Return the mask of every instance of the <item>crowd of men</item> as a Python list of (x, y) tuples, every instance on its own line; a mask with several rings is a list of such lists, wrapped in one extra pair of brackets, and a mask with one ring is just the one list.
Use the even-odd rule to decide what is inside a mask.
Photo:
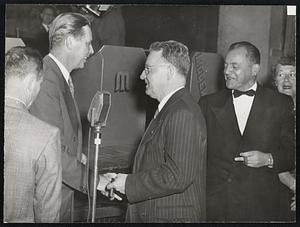
[[(201, 97), (199, 103), (195, 102), (185, 87), (190, 66), (189, 49), (182, 43), (171, 40), (152, 43), (140, 79), (145, 81), (147, 95), (159, 101), (158, 109), (142, 138), (133, 161), (133, 172), (128, 174), (110, 172), (99, 176), (98, 190), (104, 195), (118, 199), (117, 192), (127, 197), (128, 205), (125, 222), (136, 223), (149, 222), (247, 222), (292, 221), (291, 202), (291, 188), (295, 193), (295, 177), (291, 172), (295, 167), (295, 137), (294, 104), (290, 94), (263, 87), (257, 81), (260, 68), (260, 53), (256, 46), (246, 41), (233, 43), (229, 48), (225, 58), (224, 71), (226, 88), (216, 93)], [(14, 47), (6, 53), (5, 58), (4, 202), (4, 222), (69, 222), (74, 190), (87, 194), (88, 190), (86, 158), (82, 151), (82, 128), (77, 104), (74, 98), (74, 88), (70, 74), (74, 69), (83, 68), (89, 56), (93, 54), (91, 23), (86, 17), (78, 13), (64, 13), (57, 16), (49, 26), (49, 53), (42, 59), (38, 52), (28, 47)], [(284, 74), (284, 84), (280, 88), (284, 90), (295, 89), (292, 85), (287, 85), (286, 78), (291, 79), (295, 73), (295, 67), (292, 72), (281, 72), (278, 68), (278, 75)], [(286, 178), (289, 183), (282, 184), (280, 173), (290, 174), (291, 178)], [(113, 189), (115, 194), (108, 193)]]

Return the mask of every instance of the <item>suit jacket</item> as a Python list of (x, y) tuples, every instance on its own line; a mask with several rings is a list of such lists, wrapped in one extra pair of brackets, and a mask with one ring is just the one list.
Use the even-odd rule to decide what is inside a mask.
[(7, 99), (5, 103), (5, 119), (4, 142), (4, 221), (9, 222), (59, 222), (59, 213), (61, 202), (62, 171), (61, 162), (61, 151), (59, 130), (31, 115), (23, 104), (13, 100)]
[[(290, 98), (272, 90), (258, 86), (243, 135), (240, 133), (233, 104), (233, 100), (231, 90), (225, 89), (217, 93), (211, 95), (205, 96), (200, 99), (200, 105), (206, 119), (208, 138), (207, 199), (207, 206), (208, 220), (213, 221), (273, 221), (280, 220), (279, 207), (284, 205), (279, 203), (279, 197), (284, 195), (280, 191), (281, 186), (277, 173), (292, 169), (294, 165), (294, 156), (295, 148), (293, 140), (294, 124), (292, 113), (293, 104)], [(271, 169), (266, 166), (258, 168), (246, 167), (243, 162), (238, 162), (234, 161), (234, 157), (238, 157), (241, 152), (249, 151), (250, 150), (257, 150), (263, 152), (272, 154), (274, 161), (274, 167)]]
[(65, 184), (80, 191), (85, 192), (85, 167), (80, 163), (82, 148), (82, 130), (80, 116), (76, 103), (71, 94), (69, 87), (56, 63), (47, 55), (43, 61), (44, 79), (41, 85), (41, 88), (38, 96), (30, 108), (31, 113), (41, 119), (59, 128), (61, 132), (62, 158), (62, 164), (63, 172), (62, 177)]
[(204, 221), (206, 217), (205, 202), (205, 194), (206, 184), (205, 180), (206, 172), (206, 128), (204, 118), (198, 105), (192, 101), (192, 97), (184, 88), (172, 95), (155, 119), (152, 120), (145, 133), (141, 141), (135, 157), (133, 168), (133, 174), (128, 175), (125, 186), (125, 191), (129, 204), (126, 220), (128, 222), (197, 222)]

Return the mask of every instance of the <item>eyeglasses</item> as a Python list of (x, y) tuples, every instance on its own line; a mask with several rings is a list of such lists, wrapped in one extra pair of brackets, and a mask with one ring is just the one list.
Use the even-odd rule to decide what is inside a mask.
[(164, 66), (168, 66), (171, 64), (160, 64), (156, 65), (150, 66), (145, 66), (144, 70), (142, 71), (144, 72), (147, 77), (151, 71), (151, 68), (159, 67)]
[(290, 72), (282, 73), (284, 72), (279, 72), (277, 75), (277, 77), (281, 79), (286, 78), (287, 75), (289, 79), (296, 79), (296, 73), (294, 72)]

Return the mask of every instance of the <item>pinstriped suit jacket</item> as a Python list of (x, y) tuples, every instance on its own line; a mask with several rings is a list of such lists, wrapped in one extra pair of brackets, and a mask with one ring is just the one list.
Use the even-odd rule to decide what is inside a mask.
[(181, 89), (172, 95), (155, 119), (149, 125), (142, 139), (136, 154), (133, 169), (133, 174), (128, 175), (125, 186), (125, 190), (129, 203), (126, 220), (128, 222), (196, 222), (205, 221), (206, 215), (205, 207), (206, 173), (206, 126), (200, 108), (185, 89)]
[(4, 221), (9, 222), (59, 222), (59, 213), (61, 202), (61, 194), (62, 178), (60, 135), (58, 129), (38, 119), (30, 114), (23, 104), (7, 98), (5, 105), (4, 156)]

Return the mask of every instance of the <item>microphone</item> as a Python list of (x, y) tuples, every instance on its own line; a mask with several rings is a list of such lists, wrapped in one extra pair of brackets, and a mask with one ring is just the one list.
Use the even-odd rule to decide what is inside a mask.
[(88, 111), (87, 118), (89, 122), (90, 122), (92, 127), (98, 124), (100, 124), (100, 126), (106, 126), (106, 123), (109, 112), (111, 105), (111, 95), (109, 92), (103, 91), (104, 92), (97, 91), (92, 100)]

